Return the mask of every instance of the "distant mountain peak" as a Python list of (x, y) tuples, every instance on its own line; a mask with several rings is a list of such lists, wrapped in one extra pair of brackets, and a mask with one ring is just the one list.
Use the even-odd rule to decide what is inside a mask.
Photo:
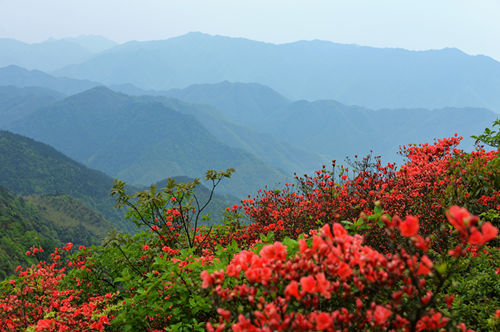
[(13, 64), (0, 68), (0, 72), (17, 73), (32, 73), (43, 74), (49, 76), (51, 76), (39, 70), (35, 69), (33, 69), (29, 70), (20, 66)]
[(100, 85), (100, 83), (84, 80), (73, 79), (62, 77), (56, 77), (36, 69), (29, 70), (17, 65), (8, 65), (8, 66), (0, 68), (0, 86), (14, 86), (19, 88), (28, 87), (42, 87), (50, 89), (66, 95), (69, 95), (81, 92), (93, 87)]
[(211, 37), (214, 36), (207, 33), (205, 33), (198, 31), (191, 31), (183, 35), (187, 37), (200, 37), (202, 36), (207, 37)]
[(92, 100), (101, 100), (105, 98), (108, 99), (130, 99), (130, 96), (115, 91), (105, 86), (99, 85), (101, 86), (96, 86), (67, 98), (67, 100), (87, 99)]
[(75, 37), (68, 37), (61, 40), (72, 42), (79, 45), (84, 48), (93, 53), (98, 53), (109, 49), (119, 44), (118, 43), (102, 36), (96, 35), (82, 35)]

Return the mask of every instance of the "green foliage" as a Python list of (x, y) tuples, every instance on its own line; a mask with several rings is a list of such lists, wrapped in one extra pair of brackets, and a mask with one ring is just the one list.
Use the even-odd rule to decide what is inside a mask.
[[(201, 281), (200, 277), (201, 273), (206, 267), (202, 265), (201, 261), (194, 261), (192, 257), (193, 250), (183, 249), (176, 258), (182, 261), (191, 261), (187, 266), (183, 267), (176, 261), (157, 257), (151, 265), (151, 271), (146, 273), (142, 278), (132, 278), (126, 281), (128, 277), (116, 279), (124, 282), (125, 287), (130, 286), (134, 287), (132, 294), (119, 309), (117, 317), (112, 326), (119, 327), (125, 331), (133, 331), (142, 330), (148, 327), (147, 316), (158, 317), (160, 322), (162, 318), (173, 331), (181, 327), (185, 330), (204, 330), (203, 321), (210, 316), (212, 310), (209, 299), (200, 287)], [(215, 266), (210, 268), (213, 273)]]
[(483, 252), (479, 252), (479, 255), (475, 257), (469, 257), (456, 262), (456, 277), (453, 283), (443, 290), (442, 296), (449, 294), (456, 294), (451, 308), (443, 307), (443, 311), (449, 313), (451, 317), (466, 324), (468, 328), (478, 331), (494, 331), (500, 329), (500, 320), (494, 318), (495, 312), (500, 306), (500, 275), (495, 272), (500, 264), (500, 253), (498, 248), (486, 247)]
[[(448, 175), (452, 180), (446, 189), (443, 205), (448, 206), (457, 205), (465, 207), (471, 212), (478, 215), (483, 213), (488, 204), (483, 198), (494, 197), (496, 192), (500, 191), (500, 158), (496, 155), (490, 160), (471, 153), (458, 157), (454, 158), (448, 168)], [(495, 226), (499, 225), (496, 219), (486, 219), (494, 222)], [(460, 186), (454, 185), (460, 182)]]
[[(225, 220), (224, 219), (226, 215), (225, 211), (228, 206), (232, 206), (240, 203), (240, 199), (235, 196), (218, 192), (214, 192), (210, 203), (203, 212), (203, 215), (208, 215), (208, 218), (201, 223), (205, 225), (210, 225), (217, 221)], [(193, 188), (193, 194), (197, 197), (200, 202), (204, 202), (209, 199), (211, 191), (207, 185), (206, 187), (207, 181), (201, 181), (203, 182)], [(173, 178), (176, 183), (184, 183), (191, 182), (195, 179), (184, 176), (178, 176)], [(157, 188), (163, 188), (167, 186), (169, 179), (161, 180), (155, 184)], [(144, 188), (145, 190), (150, 188)]]
[(359, 218), (353, 221), (343, 220), (341, 222), (346, 230), (347, 230), (352, 234), (356, 234), (370, 229), (371, 227), (376, 226), (380, 228), (384, 227), (384, 224), (382, 220), (382, 216), (389, 217), (387, 214), (384, 214), (384, 211), (381, 206), (380, 202), (375, 202), (373, 213), (369, 215), (363, 213)]
[[(489, 128), (485, 128), (483, 134), (476, 136), (477, 135), (470, 136), (476, 140), (476, 144), (479, 144), (481, 142), (486, 144), (487, 145), (498, 149), (500, 146), (500, 131), (493, 130)], [(493, 124), (492, 127), (500, 126), (500, 119), (496, 119)]]
[[(168, 331), (204, 331), (204, 322), (217, 314), (212, 306), (207, 291), (201, 288), (201, 272), (205, 270), (212, 272), (217, 271), (225, 267), (233, 256), (240, 250), (236, 242), (225, 247), (219, 246), (214, 253), (217, 260), (203, 260), (195, 254), (195, 248), (185, 248), (172, 255), (163, 251), (161, 243), (153, 232), (144, 231), (134, 235), (120, 234), (111, 234), (102, 246), (86, 249), (75, 254), (74, 259), (83, 258), (87, 259), (86, 265), (92, 265), (92, 270), (80, 269), (72, 269), (63, 283), (64, 287), (74, 287), (76, 280), (85, 280), (86, 282), (78, 285), (88, 294), (120, 293), (118, 300), (110, 309), (110, 313), (116, 317), (111, 324), (111, 330), (128, 331), (140, 331), (168, 325)], [(143, 249), (146, 243), (148, 249)]]

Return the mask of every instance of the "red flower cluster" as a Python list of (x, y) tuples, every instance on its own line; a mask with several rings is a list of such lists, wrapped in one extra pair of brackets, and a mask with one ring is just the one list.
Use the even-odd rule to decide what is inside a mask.
[[(288, 236), (295, 239), (299, 233), (307, 232), (326, 222), (355, 221), (361, 215), (367, 227), (352, 230), (365, 235), (367, 243), (380, 249), (387, 249), (387, 238), (382, 229), (373, 226), (369, 218), (377, 202), (391, 215), (412, 215), (420, 219), (419, 229), (411, 228), (415, 223), (409, 220), (402, 227), (403, 235), (419, 231), (426, 236), (433, 234), (441, 237), (441, 225), (445, 224), (444, 211), (446, 207), (455, 204), (465, 205), (472, 208), (474, 212), (479, 213), (488, 209), (497, 209), (500, 203), (500, 192), (496, 191), (495, 180), (500, 174), (498, 168), (487, 166), (497, 156), (497, 152), (480, 150), (469, 154), (455, 148), (460, 143), (460, 138), (453, 137), (430, 144), (416, 145), (402, 148), (401, 153), (407, 160), (397, 171), (394, 163), (381, 166), (380, 159), (373, 161), (370, 156), (351, 165), (358, 170), (349, 177), (349, 169), (341, 167), (340, 174), (336, 175), (335, 161), (331, 172), (324, 167), (313, 176), (296, 177), (299, 182), (298, 188), (287, 184), (283, 190), (261, 190), (256, 198), (243, 201), (243, 207), (246, 213), (255, 223), (256, 233), (266, 233), (273, 231), (278, 239)], [(484, 182), (476, 189), (478, 179)], [(438, 247), (441, 243), (437, 241), (433, 244)]]
[[(424, 239), (418, 234), (419, 222), (417, 218), (409, 216), (403, 221), (396, 217), (388, 221), (387, 232), (399, 231), (408, 241), (407, 249), (400, 246), (396, 254), (383, 254), (363, 244), (363, 238), (358, 235), (352, 236), (338, 223), (323, 226), (320, 233), (298, 241), (298, 252), (291, 256), (286, 246), (279, 242), (263, 246), (258, 253), (246, 250), (236, 254), (225, 270), (212, 273), (202, 272), (203, 287), (211, 290), (214, 303), (218, 308), (220, 318), (216, 324), (212, 322), (207, 323), (207, 331), (221, 330), (230, 323), (233, 331), (271, 331), (291, 330), (295, 331), (360, 329), (364, 330), (385, 329), (409, 331), (413, 329), (419, 331), (449, 328), (450, 321), (433, 305), (434, 291), (425, 287), (432, 278), (445, 277), (434, 269), (433, 261), (418, 246)], [(448, 214), (455, 224), (474, 218), (464, 209), (453, 207)], [(481, 232), (484, 242), (495, 238), (498, 230), (484, 222), (487, 232)], [(460, 236), (464, 245), (475, 233), (473, 226), (468, 228), (468, 236)], [(450, 304), (454, 299), (448, 296), (447, 300)]]
[[(48, 263), (43, 261), (26, 269), (19, 267), (17, 271), (19, 277), (18, 282), (11, 280), (13, 288), (9, 294), (3, 294), (0, 298), (0, 331), (16, 331), (23, 330), (31, 326), (38, 332), (55, 331), (87, 331), (92, 330), (103, 331), (112, 318), (108, 316), (103, 312), (114, 296), (110, 294), (99, 296), (89, 297), (76, 285), (72, 288), (61, 289), (61, 283), (64, 279), (69, 265), (74, 266), (76, 264), (65, 264), (61, 258), (61, 249), (56, 248), (52, 255), (52, 262)], [(73, 246), (69, 242), (62, 250), (68, 252)], [(40, 248), (34, 248), (30, 252), (40, 251)]]

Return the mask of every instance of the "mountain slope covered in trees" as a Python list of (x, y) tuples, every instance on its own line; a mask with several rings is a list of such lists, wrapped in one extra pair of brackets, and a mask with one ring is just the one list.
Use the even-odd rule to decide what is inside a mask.
[[(2, 231), (0, 235), (0, 280), (11, 274), (18, 265), (27, 265), (35, 262), (34, 258), (24, 255), (32, 246), (41, 246), (48, 252), (57, 246), (70, 242), (77, 246), (82, 245), (100, 244), (100, 242), (114, 226), (80, 201), (69, 196), (50, 196), (44, 195), (30, 196), (23, 198), (14, 194), (0, 185), (0, 227)], [(40, 258), (49, 258), (48, 253), (42, 253)]]
[(31, 137), (53, 146), (70, 157), (91, 167), (134, 184), (150, 184), (165, 178), (180, 175), (194, 177), (202, 175), (208, 169), (225, 169), (231, 167), (236, 168), (236, 174), (220, 188), (241, 198), (256, 190), (265, 183), (272, 184), (286, 179), (286, 174), (275, 169), (248, 152), (227, 146), (218, 140), (193, 117), (178, 112), (154, 100), (131, 97), (100, 87), (67, 98), (53, 105), (40, 109), (29, 117), (19, 121), (9, 127), (13, 131)]
[(109, 195), (113, 179), (102, 172), (90, 169), (79, 163), (72, 160), (48, 145), (33, 140), (7, 131), (0, 131), (0, 185), (6, 188), (13, 193), (25, 196), (32, 195), (48, 195), (53, 196), (68, 195), (78, 199), (98, 212), (108, 220), (113, 222), (115, 227), (122, 229), (133, 229), (122, 220), (122, 213), (113, 208), (114, 202)]
[[(264, 132), (257, 125), (253, 128), (242, 122), (238, 123), (229, 116), (220, 111), (216, 108), (205, 105), (187, 103), (172, 98), (160, 97), (151, 97), (147, 96), (142, 98), (155, 100), (177, 111), (194, 117), (213, 135), (220, 141), (232, 147), (244, 150), (253, 154), (275, 168), (281, 170), (287, 174), (308, 172), (314, 169), (319, 165), (328, 161), (328, 157), (299, 147), (272, 135)], [(246, 113), (245, 109), (238, 109), (237, 113)], [(255, 96), (259, 99), (259, 94)]]
[[(2, 231), (0, 238), (0, 279), (13, 272), (15, 266), (30, 264), (33, 260), (23, 254), (33, 245), (40, 245), (49, 251), (56, 246), (69, 242), (80, 245), (100, 244), (112, 229), (128, 232), (138, 232), (136, 225), (123, 218), (126, 209), (121, 210), (113, 207), (115, 200), (109, 195), (113, 179), (100, 172), (91, 170), (61, 154), (49, 146), (19, 135), (0, 130), (0, 227)], [(211, 223), (223, 219), (223, 211), (226, 207), (238, 203), (239, 199), (233, 196), (220, 194), (216, 192), (204, 213), (211, 216)], [(208, 200), (209, 189), (201, 184), (195, 192), (202, 203)], [(132, 193), (149, 189), (127, 186), (127, 191)], [(176, 182), (185, 182), (191, 180), (181, 176)], [(165, 185), (165, 180), (158, 183), (158, 188)]]

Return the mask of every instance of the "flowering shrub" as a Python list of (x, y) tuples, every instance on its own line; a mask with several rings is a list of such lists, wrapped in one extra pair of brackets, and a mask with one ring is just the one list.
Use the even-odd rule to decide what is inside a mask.
[[(374, 226), (369, 217), (376, 208), (376, 201), (383, 207), (388, 215), (413, 215), (419, 218), (421, 233), (426, 236), (441, 236), (445, 208), (455, 204), (470, 206), (476, 214), (492, 209), (496, 210), (500, 203), (500, 177), (496, 151), (479, 150), (469, 154), (455, 148), (460, 142), (460, 137), (452, 137), (429, 144), (416, 145), (402, 148), (401, 154), (406, 157), (406, 162), (398, 169), (391, 163), (381, 167), (380, 159), (371, 160), (370, 156), (359, 162), (353, 163), (353, 171), (341, 166), (338, 175), (334, 162), (332, 171), (328, 171), (325, 166), (313, 176), (297, 177), (299, 187), (287, 184), (283, 190), (261, 190), (256, 198), (243, 200), (243, 209), (258, 226), (260, 232), (274, 232), (278, 239), (288, 236), (294, 238), (299, 234), (315, 228), (327, 222), (341, 222), (352, 231), (366, 235), (365, 239), (367, 243), (380, 249), (387, 249), (387, 239), (380, 223)], [(433, 244), (439, 246), (439, 240)]]
[[(230, 325), (233, 331), (262, 331), (291, 330), (296, 331), (357, 329), (368, 330), (398, 330), (415, 331), (447, 329), (466, 330), (464, 325), (452, 320), (440, 311), (437, 296), (451, 280), (454, 265), (465, 253), (464, 248), (468, 245), (481, 246), (498, 236), (498, 230), (487, 221), (478, 228), (478, 218), (472, 216), (464, 209), (452, 207), (448, 214), (449, 221), (455, 228), (462, 243), (436, 262), (428, 257), (430, 244), (418, 234), (420, 226), (417, 218), (409, 216), (404, 221), (396, 217), (384, 219), (388, 236), (392, 238), (397, 233), (403, 236), (405, 240), (397, 242), (397, 254), (382, 254), (362, 243), (363, 239), (360, 235), (352, 236), (338, 223), (324, 225), (319, 232), (308, 239), (301, 239), (297, 242), (288, 239), (288, 247), (279, 242), (263, 246), (258, 252), (250, 251), (238, 252), (225, 269), (211, 274), (202, 272), (203, 287), (210, 289), (219, 317), (218, 321), (207, 323), (207, 331), (221, 330)], [(451, 306), (454, 299), (449, 295), (444, 301)]]
[[(65, 278), (68, 267), (60, 256), (71, 250), (72, 244), (68, 243), (65, 247), (56, 249), (51, 255), (51, 262), (43, 261), (26, 269), (19, 267), (15, 270), (20, 278), (11, 280), (2, 286), (2, 296), (0, 300), (0, 331), (15, 331), (30, 328), (36, 332), (49, 331), (85, 331), (90, 330), (103, 331), (113, 318), (106, 310), (107, 306), (116, 295), (109, 293), (103, 295), (91, 296), (79, 289), (77, 284), (70, 288), (61, 289), (61, 281)], [(43, 249), (34, 248), (25, 254), (30, 255), (35, 255)]]

